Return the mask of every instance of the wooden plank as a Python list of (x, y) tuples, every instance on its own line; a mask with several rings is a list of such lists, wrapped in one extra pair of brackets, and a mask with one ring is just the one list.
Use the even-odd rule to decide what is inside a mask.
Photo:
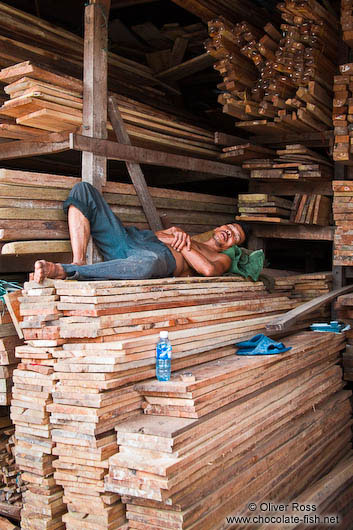
[(287, 330), (300, 318), (310, 313), (333, 300), (337, 297), (353, 291), (353, 285), (349, 285), (335, 290), (314, 299), (290, 311), (283, 316), (277, 318), (273, 321), (265, 325), (268, 331), (283, 331)]
[(0, 160), (8, 160), (16, 158), (23, 158), (45, 154), (59, 153), (70, 149), (70, 142), (69, 135), (66, 133), (60, 134), (54, 133), (47, 136), (47, 141), (28, 141), (8, 142), (0, 144)]
[(243, 179), (248, 179), (248, 175), (241, 169), (231, 165), (212, 161), (157, 151), (145, 148), (141, 148), (120, 144), (106, 140), (102, 140), (95, 138), (91, 138), (71, 133), (70, 136), (70, 148), (79, 151), (90, 151), (100, 155), (105, 156), (109, 159), (122, 160), (141, 163), (180, 168), (191, 171), (201, 171), (207, 173), (214, 174)]
[[(125, 162), (130, 176), (135, 188), (150, 227), (153, 232), (164, 228), (150, 194), (140, 165), (132, 162)], [(110, 96), (108, 101), (109, 115), (113, 128), (117, 138), (118, 142), (127, 145), (132, 145), (128, 134), (125, 128), (122, 118), (115, 100)]]

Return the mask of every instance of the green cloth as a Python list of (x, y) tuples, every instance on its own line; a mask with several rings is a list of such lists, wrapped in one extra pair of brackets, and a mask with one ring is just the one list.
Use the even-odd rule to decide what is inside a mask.
[(235, 245), (222, 252), (230, 257), (232, 261), (231, 266), (228, 272), (240, 275), (246, 278), (249, 277), (256, 281), (257, 281), (262, 270), (263, 269), (265, 256), (263, 250), (252, 251)]

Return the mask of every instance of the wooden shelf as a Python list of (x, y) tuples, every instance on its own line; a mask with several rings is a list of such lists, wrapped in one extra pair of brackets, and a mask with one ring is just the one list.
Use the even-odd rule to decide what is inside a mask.
[(122, 144), (117, 142), (84, 136), (78, 134), (63, 132), (65, 133), (51, 133), (43, 136), (33, 141), (13, 141), (0, 144), (0, 160), (7, 160), (62, 152), (72, 150), (91, 153), (112, 160), (116, 160), (176, 168), (221, 176), (249, 180), (249, 173), (237, 166), (216, 161), (175, 154)]
[(311, 225), (307, 226), (299, 224), (281, 224), (269, 223), (265, 225), (263, 223), (255, 222), (251, 222), (254, 237), (264, 238), (283, 239), (314, 240), (327, 241), (333, 241), (334, 231), (334, 227), (328, 226), (319, 226)]

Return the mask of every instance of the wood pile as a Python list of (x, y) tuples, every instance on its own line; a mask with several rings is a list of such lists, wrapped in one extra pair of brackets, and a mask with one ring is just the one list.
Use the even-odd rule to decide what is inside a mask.
[(344, 458), (351, 454), (351, 406), (349, 400), (351, 392), (343, 390), (342, 373), (336, 363), (344, 344), (344, 336), (306, 332), (282, 339), (292, 350), (280, 356), (253, 358), (246, 358), (233, 355), (220, 361), (217, 367), (210, 363), (174, 374), (170, 384), (152, 382), (141, 385), (141, 390), (150, 402), (145, 409), (148, 415), (123, 422), (116, 427), (119, 453), (111, 457), (106, 487), (110, 491), (120, 493), (127, 506), (127, 516), (130, 528), (211, 529), (221, 527), (227, 515), (247, 513), (247, 502), (280, 501), (293, 499)]
[(342, 34), (343, 40), (351, 49), (353, 46), (353, 0), (341, 0), (341, 19), (340, 19), (342, 30)]
[(333, 282), (332, 273), (330, 272), (323, 272), (319, 273), (314, 273), (290, 275), (285, 277), (275, 277), (275, 282), (274, 291), (279, 292), (283, 291), (289, 294), (290, 298), (298, 299), (302, 303), (310, 300), (310, 299), (318, 297), (331, 291)]
[(335, 180), (332, 184), (334, 194), (333, 197), (333, 215), (336, 226), (334, 236), (334, 257), (333, 264), (340, 266), (353, 266), (353, 234), (351, 226), (353, 218), (352, 200), (353, 198), (353, 181), (341, 181)]
[[(352, 455), (340, 462), (328, 473), (312, 485), (307, 488), (293, 501), (294, 507), (300, 506), (315, 506), (315, 513), (307, 511), (307, 516), (306, 523), (311, 527), (316, 529), (322, 527), (322, 523), (319, 524), (320, 519), (326, 523), (323, 524), (337, 526), (343, 529), (348, 529), (351, 524), (353, 513), (351, 500), (353, 493), (353, 462)], [(291, 530), (298, 529), (303, 529), (303, 525), (294, 523), (285, 526)], [(274, 524), (270, 526), (275, 530), (282, 530), (282, 525)], [(269, 525), (263, 525), (256, 527), (260, 530), (266, 530)], [(297, 515), (293, 509), (293, 512), (286, 512), (286, 515)]]
[(291, 213), (292, 201), (283, 198), (278, 196), (266, 194), (238, 194), (238, 209), (239, 215), (235, 217), (237, 220), (252, 221), (279, 222), (288, 221)]
[(0, 513), (7, 515), (16, 519), (20, 519), (20, 513), (22, 506), (22, 494), (26, 489), (21, 478), (18, 467), (15, 461), (15, 446), (14, 427), (11, 423), (8, 409), (1, 410), (0, 423), (1, 424), (0, 431)]
[(292, 206), (290, 221), (296, 223), (326, 226), (330, 224), (331, 218), (331, 199), (323, 195), (307, 194), (296, 194)]
[[(0, 81), (6, 84), (4, 90), (11, 97), (0, 107), (0, 114), (15, 121), (10, 124), (3, 124), (0, 128), (0, 138), (3, 130), (3, 136), (18, 139), (29, 139), (47, 132), (76, 131), (82, 124), (82, 111), (83, 107), (82, 96), (82, 82), (72, 77), (54, 74), (28, 61), (0, 70)], [(218, 158), (220, 150), (214, 143), (214, 136), (212, 132), (195, 124), (182, 119), (172, 110), (168, 112), (156, 109), (150, 106), (119, 95), (118, 98), (120, 111), (133, 145), (154, 148), (160, 150), (185, 154), (192, 154), (197, 157)], [(113, 140), (116, 140), (111, 125), (108, 121), (107, 127)]]
[[(0, 67), (6, 67), (24, 61), (30, 60), (47, 68), (52, 71), (70, 75), (82, 79), (84, 39), (79, 36), (47, 22), (43, 19), (29, 14), (14, 8), (7, 4), (0, 2), (0, 9), (0, 50)], [(109, 78), (109, 84), (111, 88), (128, 95), (133, 92), (143, 98), (162, 99), (166, 92), (170, 92), (168, 85), (160, 83), (149, 66), (113, 53), (108, 52)]]
[(289, 144), (283, 149), (279, 149), (275, 152), (279, 157), (275, 159), (257, 159), (249, 160), (243, 163), (242, 167), (250, 170), (251, 179), (263, 179), (277, 180), (282, 179), (300, 181), (305, 180), (309, 180), (313, 182), (318, 179), (323, 180), (330, 180), (333, 176), (333, 166), (329, 159), (300, 144)]
[(353, 297), (350, 293), (346, 295), (340, 296), (337, 300), (337, 307), (336, 309), (338, 318), (342, 319), (346, 323), (350, 325), (352, 329), (345, 332), (347, 340), (346, 348), (343, 354), (343, 359), (344, 379), (348, 381), (353, 381), (353, 314)]
[(14, 386), (11, 407), (11, 418), (15, 426), (16, 448), (15, 447), (16, 462), (22, 473), (22, 478), (27, 484), (27, 490), (23, 499), (23, 508), (21, 514), (21, 529), (38, 529), (63, 528), (62, 515), (66, 510), (63, 500), (63, 489), (57, 486), (53, 477), (54, 471), (53, 462), (54, 458), (53, 449), (55, 444), (52, 439), (48, 407), (51, 402), (55, 384), (54, 364), (55, 360), (53, 354), (60, 345), (60, 340), (52, 339), (48, 340), (45, 334), (46, 329), (53, 330), (58, 319), (57, 298), (53, 289), (43, 287), (36, 289), (29, 285), (23, 291), (20, 300), (20, 312), (23, 318), (21, 325), (27, 344), (16, 347), (16, 357), (22, 360), (13, 373)]
[[(2, 248), (2, 253), (17, 254), (54, 252), (63, 254), (53, 258), (56, 262), (70, 257), (71, 250), (66, 217), (62, 209), (62, 205), (70, 190), (80, 179), (71, 177), (14, 170), (0, 169), (0, 215), (1, 219), (0, 242), (6, 243)], [(167, 216), (170, 224), (179, 226), (191, 234), (205, 232), (223, 224), (234, 222), (235, 199), (211, 195), (177, 191), (150, 187), (149, 189), (160, 216)], [(148, 228), (148, 224), (133, 185), (108, 182), (103, 189), (103, 195), (115, 213), (127, 225), (134, 225), (140, 228)]]
[(10, 405), (11, 399), (12, 379), (12, 375), (18, 361), (15, 356), (15, 347), (23, 342), (19, 338), (15, 327), (12, 322), (11, 316), (3, 302), (0, 302), (0, 407), (6, 406)]
[(353, 79), (353, 63), (339, 65), (340, 75), (334, 76), (334, 84), (333, 88), (334, 92), (333, 107), (334, 140), (333, 157), (335, 161), (350, 165), (352, 160), (351, 135), (352, 131), (353, 113), (352, 99), (353, 95), (351, 80)]
[(246, 22), (233, 24), (221, 16), (209, 22), (209, 34), (211, 38), (205, 45), (207, 51), (217, 60), (215, 67), (223, 77), (223, 82), (218, 86), (224, 93), (219, 96), (219, 102), (223, 107), (223, 111), (239, 120), (235, 125), (243, 130), (257, 134), (282, 134), (289, 131), (295, 133), (326, 130), (332, 127), (332, 103), (330, 97), (336, 65), (336, 58), (338, 35), (338, 22), (335, 16), (315, 0), (308, 0), (301, 2), (286, 1), (278, 4), (283, 21), (280, 27), (282, 34), (271, 24), (266, 24), (261, 30)]
[[(20, 300), (21, 324), (26, 344), (17, 348), (16, 355), (22, 360), (14, 374), (14, 390), (11, 415), (16, 427), (16, 459), (30, 490), (25, 496), (22, 523), (22, 528), (54, 528), (54, 523), (61, 529), (61, 518), (70, 530), (107, 528), (125, 530), (125, 512), (118, 493), (105, 493), (104, 478), (108, 471), (108, 458), (117, 452), (115, 424), (142, 413), (142, 396), (133, 388), (135, 383), (155, 376), (155, 347), (160, 329), (169, 330), (173, 346), (173, 370), (184, 370), (196, 365), (229, 356), (233, 348), (229, 346), (238, 338), (250, 336), (265, 327), (267, 321), (296, 305), (285, 294), (273, 295), (267, 294), (262, 284), (244, 281), (238, 277), (214, 278), (181, 278), (133, 281), (79, 282), (45, 280), (44, 284), (26, 283)], [(69, 513), (65, 513), (64, 502), (68, 505)]]

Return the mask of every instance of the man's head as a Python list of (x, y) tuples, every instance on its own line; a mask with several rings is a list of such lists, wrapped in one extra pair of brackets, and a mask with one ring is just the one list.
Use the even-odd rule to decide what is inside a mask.
[(235, 245), (240, 246), (246, 239), (246, 227), (245, 227), (239, 223), (230, 223), (232, 224), (223, 225), (214, 229), (213, 238), (217, 246), (221, 250), (225, 250)]

